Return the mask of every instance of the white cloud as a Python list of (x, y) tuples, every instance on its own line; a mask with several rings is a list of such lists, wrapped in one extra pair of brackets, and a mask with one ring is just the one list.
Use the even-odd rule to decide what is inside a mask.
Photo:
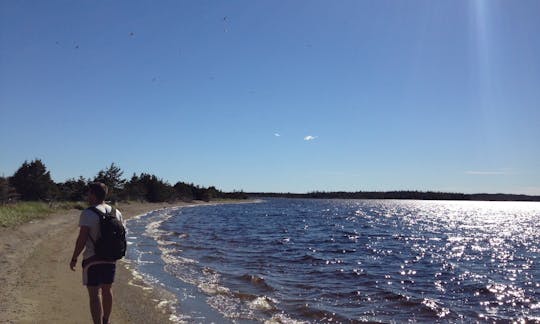
[(305, 141), (309, 141), (314, 140), (318, 137), (317, 136), (307, 135), (309, 136), (305, 136), (304, 139)]
[(281, 135), (278, 133), (274, 133), (275, 138), (276, 137), (280, 137)]

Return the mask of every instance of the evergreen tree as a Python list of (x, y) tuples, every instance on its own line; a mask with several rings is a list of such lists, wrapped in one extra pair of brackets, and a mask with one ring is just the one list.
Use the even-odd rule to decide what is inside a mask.
[(221, 194), (222, 193), (213, 186), (212, 186), (206, 189), (208, 200), (210, 200), (216, 198), (220, 198)]
[(173, 188), (167, 183), (153, 175), (146, 174), (142, 174), (140, 178), (146, 190), (146, 200), (150, 202), (162, 202), (172, 200), (175, 196), (175, 192)]
[(145, 200), (151, 202), (162, 202), (174, 200), (178, 195), (172, 186), (166, 182), (152, 174), (141, 173), (139, 177), (135, 173), (129, 182), (124, 186), (124, 190), (122, 193), (123, 199), (128, 199)]
[(58, 184), (58, 188), (60, 192), (60, 196), (62, 200), (77, 201), (84, 201), (86, 197), (87, 186), (88, 184), (87, 180), (81, 176), (77, 179), (73, 178), (67, 180), (63, 183)]
[(56, 185), (52, 180), (50, 174), (43, 163), (38, 159), (37, 159), (29, 163), (26, 160), (22, 165), (9, 180), (10, 185), (12, 185), (23, 200), (47, 200), (53, 198), (56, 190), (57, 190)]
[(192, 201), (194, 198), (194, 188), (195, 188), (193, 184), (189, 184), (182, 182), (178, 182), (174, 185), (174, 189), (176, 192), (177, 197), (185, 201)]
[(208, 202), (211, 198), (207, 189), (203, 187), (196, 186), (194, 189), (194, 199)]
[(129, 181), (125, 183), (124, 188), (120, 195), (121, 198), (125, 200), (137, 200), (141, 201), (146, 199), (147, 191), (144, 185), (141, 181), (139, 177), (134, 173), (132, 177)]
[(0, 177), (0, 204), (4, 204), (9, 202), (16, 201), (18, 197), (18, 195), (14, 187), (12, 187), (9, 183), (8, 179), (4, 177)]
[(118, 200), (120, 192), (122, 191), (125, 183), (125, 179), (122, 179), (123, 171), (117, 166), (113, 162), (108, 168), (104, 170), (100, 170), (96, 176), (93, 181), (96, 182), (101, 182), (108, 186), (109, 192), (108, 197), (112, 200)]

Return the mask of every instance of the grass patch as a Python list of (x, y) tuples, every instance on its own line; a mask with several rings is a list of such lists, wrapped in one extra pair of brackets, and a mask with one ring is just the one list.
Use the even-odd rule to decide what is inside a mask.
[(53, 203), (37, 202), (20, 202), (13, 204), (0, 205), (0, 227), (13, 227), (33, 220), (45, 218), (51, 214), (58, 211), (73, 209), (84, 209), (84, 203), (78, 202), (57, 202)]

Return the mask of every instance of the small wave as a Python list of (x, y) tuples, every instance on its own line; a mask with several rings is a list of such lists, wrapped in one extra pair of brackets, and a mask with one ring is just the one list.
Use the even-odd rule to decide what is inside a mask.
[(164, 240), (158, 239), (157, 242), (160, 246), (179, 246), (179, 244), (177, 242)]
[(189, 238), (189, 233), (173, 231), (171, 231), (170, 234), (182, 239)]
[(217, 255), (205, 255), (203, 256), (202, 256), (198, 259), (202, 262), (200, 263), (213, 263), (213, 262), (222, 264), (228, 261), (227, 259)]
[(241, 292), (235, 291), (237, 292), (232, 292), (232, 295), (237, 299), (241, 301), (250, 301), (256, 298), (258, 296), (248, 293)]
[(418, 307), (422, 305), (422, 301), (423, 301), (401, 293), (399, 292), (387, 291), (382, 294), (383, 295), (378, 296), (377, 300), (378, 299), (380, 299), (391, 302), (395, 302), (399, 304), (400, 306), (405, 307)]
[(146, 290), (150, 291), (154, 289), (153, 288), (151, 284), (145, 280), (144, 276), (140, 273), (137, 271), (131, 268), (132, 278), (128, 281), (128, 285), (134, 286), (143, 289), (141, 290)]
[(256, 275), (245, 274), (240, 277), (242, 281), (248, 282), (253, 285), (257, 287), (262, 288), (267, 291), (273, 291), (275, 290), (272, 286), (268, 284), (264, 278)]
[(266, 296), (262, 296), (256, 298), (250, 302), (248, 304), (251, 309), (265, 311), (271, 311), (276, 309), (275, 303), (276, 305), (276, 301)]
[[(181, 242), (183, 243), (176, 243), (176, 246), (180, 247), (186, 250), (198, 251), (202, 251), (207, 250), (210, 248), (207, 246), (197, 245), (193, 245), (189, 243), (185, 242)], [(209, 243), (208, 245), (210, 245)]]
[[(468, 293), (468, 294), (472, 294), (475, 296), (477, 296), (490, 295), (491, 293), (487, 286), (484, 283), (480, 282), (473, 282), (471, 283), (465, 282), (460, 284), (462, 290)], [(452, 279), (454, 278), (453, 276)]]
[(330, 252), (331, 253), (338, 254), (342, 254), (353, 253), (357, 252), (357, 249), (353, 248), (352, 249), (348, 248), (345, 248), (341, 249), (337, 249)]
[(450, 314), (450, 310), (447, 308), (441, 305), (440, 303), (433, 299), (428, 298), (424, 298), (422, 302), (422, 305), (426, 307), (425, 308), (434, 313), (438, 316), (436, 317), (442, 318)]
[(279, 314), (274, 314), (271, 318), (265, 321), (264, 324), (307, 324), (309, 323), (305, 321), (301, 321), (290, 318), (290, 317), (283, 313), (277, 313)]
[(126, 221), (129, 225), (130, 222), (133, 222), (139, 220), (143, 217), (148, 216), (154, 213), (155, 213), (155, 211), (151, 211), (149, 212), (137, 215), (133, 217), (132, 217)]
[(241, 306), (242, 304), (236, 299), (226, 295), (217, 295), (211, 297), (207, 299), (208, 305), (215, 309), (224, 315), (225, 317), (234, 319), (245, 318), (249, 318), (247, 319), (253, 318), (243, 310)]
[(198, 264), (198, 261), (191, 259), (178, 256), (174, 256), (170, 255), (172, 251), (173, 252), (177, 250), (169, 250), (163, 249), (162, 252), (164, 252), (161, 257), (163, 261), (167, 264), (183, 265), (188, 264)]
[(202, 282), (197, 285), (200, 290), (209, 295), (228, 294), (230, 293), (230, 289), (227, 288), (214, 283)]
[(362, 298), (361, 293), (359, 290), (353, 289), (354, 290), (346, 291), (330, 291), (323, 293), (317, 295), (320, 297), (335, 300), (339, 300), (351, 302), (359, 301)]
[(146, 226), (143, 235), (156, 239), (162, 234), (166, 234), (168, 233), (160, 228), (161, 224), (171, 218), (174, 214), (173, 210), (168, 210), (162, 209), (164, 210), (159, 210), (147, 215), (153, 219), (158, 219), (150, 222)]
[(526, 293), (525, 289), (509, 284), (510, 285), (495, 282), (491, 282), (483, 289), (478, 291), (492, 296), (493, 300), (489, 301), (485, 301), (480, 303), (482, 305), (489, 305), (490, 303), (497, 304), (503, 303), (507, 304), (511, 304), (515, 307), (519, 307), (528, 308), (535, 303), (535, 300), (530, 298)]
[(158, 220), (156, 221), (150, 222), (146, 227), (144, 234), (147, 236), (154, 238), (158, 233), (162, 233), (163, 231), (159, 229), (159, 227), (163, 221), (164, 220)]
[(357, 235), (359, 234), (357, 230), (351, 230), (343, 229), (338, 232), (340, 232), (346, 236), (353, 235)]
[[(261, 320), (261, 315), (263, 312), (267, 316), (276, 315), (278, 301), (268, 296), (257, 296), (248, 294), (236, 293), (225, 293), (223, 294), (217, 294), (212, 296), (207, 300), (210, 306), (220, 311), (224, 315), (229, 318), (236, 319)], [(266, 322), (264, 323), (282, 323), (293, 324), (300, 323), (289, 318), (282, 313), (283, 316), (274, 318), (274, 321)]]
[(283, 238), (276, 241), (277, 244), (281, 244), (284, 245), (290, 243), (291, 239), (292, 238), (286, 237)]
[(316, 265), (326, 263), (326, 260), (315, 256), (310, 254), (306, 254), (297, 260), (298, 262), (307, 263), (311, 263), (312, 265)]
[(321, 241), (323, 242), (321, 243), (328, 244), (336, 243), (336, 239), (333, 237), (328, 238)]
[(310, 306), (309, 304), (304, 304), (298, 307), (297, 307), (296, 311), (303, 317), (311, 321), (315, 321), (343, 323), (348, 322), (349, 320), (339, 315), (334, 312), (329, 311)]

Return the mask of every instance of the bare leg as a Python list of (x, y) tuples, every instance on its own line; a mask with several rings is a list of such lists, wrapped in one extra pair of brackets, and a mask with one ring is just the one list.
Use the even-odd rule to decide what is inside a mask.
[(102, 295), (102, 299), (103, 313), (104, 324), (107, 324), (112, 310), (113, 295), (112, 290), (112, 285), (110, 284), (105, 284), (100, 286)]
[(102, 317), (101, 319), (102, 313), (101, 300), (99, 292), (99, 287), (95, 286), (96, 287), (88, 286), (87, 287), (89, 295), (90, 309), (92, 317), (94, 324), (101, 324), (102, 322)]

